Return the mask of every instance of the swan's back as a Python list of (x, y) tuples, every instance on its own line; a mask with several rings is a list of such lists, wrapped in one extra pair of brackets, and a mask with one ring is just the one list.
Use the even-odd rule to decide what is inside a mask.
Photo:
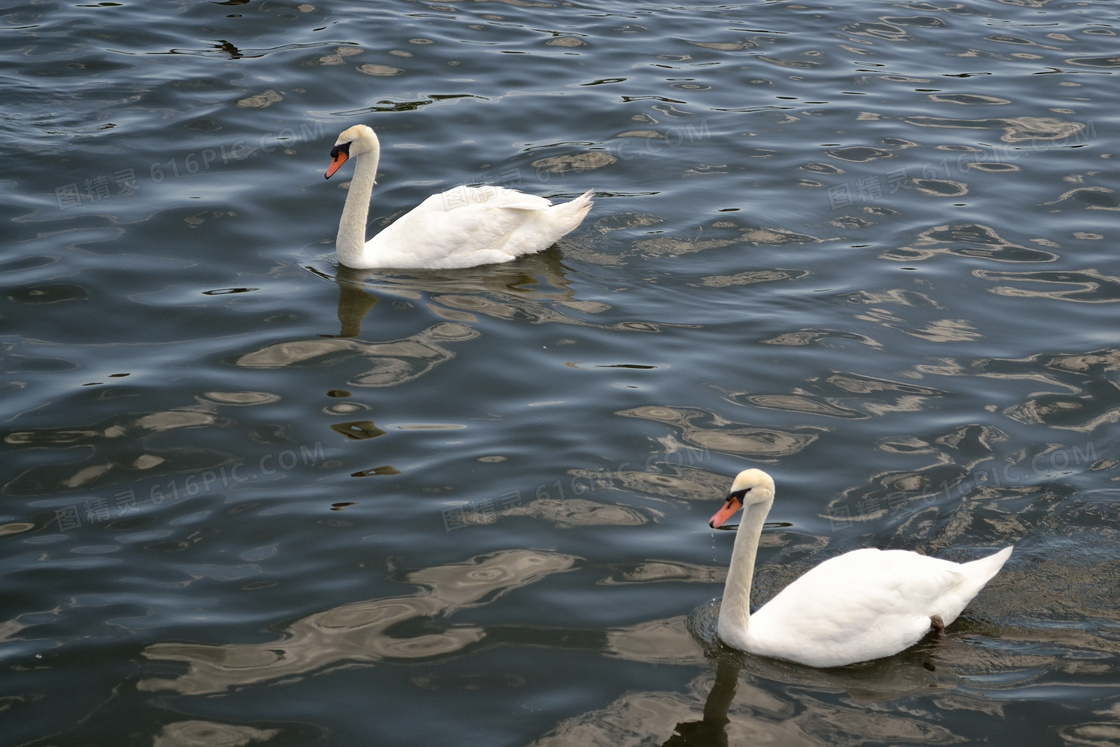
[(366, 242), (366, 257), (377, 267), (420, 267), (428, 269), (452, 269), (505, 262), (525, 254), (541, 251), (578, 226), (592, 205), (590, 191), (569, 202), (556, 205), (544, 198), (498, 187), (460, 187), (430, 197)]
[(823, 562), (789, 585), (752, 616), (745, 631), (728, 632), (742, 643), (728, 642), (749, 651), (821, 667), (842, 665), (892, 655), (920, 641), (931, 630), (931, 618), (938, 615), (945, 626), (954, 621), (983, 586), (999, 571), (1012, 552), (1010, 547), (985, 558), (961, 564), (900, 550), (861, 549)]

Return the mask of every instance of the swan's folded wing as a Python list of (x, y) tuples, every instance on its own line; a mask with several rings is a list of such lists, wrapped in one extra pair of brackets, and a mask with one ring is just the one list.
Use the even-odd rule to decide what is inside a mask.
[(512, 237), (517, 236), (521, 244), (527, 233), (532, 239), (537, 218), (552, 205), (547, 199), (497, 187), (470, 188), (462, 187), (431, 196), (371, 239), (368, 245), (381, 255), (380, 266), (393, 266), (392, 252), (400, 254), (400, 261), (434, 269), (463, 267), (507, 261), (521, 253), (516, 246), (510, 246)]
[(494, 208), (506, 208), (522, 210), (545, 210), (554, 204), (546, 198), (502, 187), (483, 186), (481, 187), (459, 187), (436, 196), (447, 198), (443, 201), (446, 209), (453, 210), (466, 206), (482, 206)]

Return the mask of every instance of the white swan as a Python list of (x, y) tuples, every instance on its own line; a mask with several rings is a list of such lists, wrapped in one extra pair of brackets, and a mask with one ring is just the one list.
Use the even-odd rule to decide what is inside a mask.
[(763, 524), (774, 500), (775, 486), (773, 479), (760, 469), (746, 469), (736, 477), (725, 505), (708, 523), (717, 529), (742, 506), (745, 511), (737, 532), (718, 621), (718, 635), (726, 644), (751, 653), (784, 659), (815, 667), (833, 667), (885, 657), (901, 651), (920, 641), (931, 629), (941, 631), (958, 617), (967, 604), (1002, 567), (1014, 549), (1010, 546), (988, 557), (962, 564), (899, 550), (860, 549), (825, 561), (794, 581), (754, 614), (750, 614), (750, 594), (756, 554)]
[(357, 124), (340, 134), (331, 152), (332, 162), (324, 177), (329, 179), (347, 159), (356, 159), (355, 171), (345, 203), (336, 240), (339, 263), (355, 269), (387, 268), (414, 269), (456, 269), (503, 262), (547, 248), (579, 225), (592, 205), (591, 190), (569, 202), (554, 206), (547, 199), (500, 187), (459, 187), (430, 197), (369, 240), (365, 241), (366, 220), (380, 156), (379, 140), (371, 127)]

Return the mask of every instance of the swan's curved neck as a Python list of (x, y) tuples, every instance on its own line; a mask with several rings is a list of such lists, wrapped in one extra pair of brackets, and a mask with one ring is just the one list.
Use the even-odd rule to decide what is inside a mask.
[(364, 252), (366, 225), (370, 201), (375, 182), (379, 158), (379, 147), (375, 147), (371, 150), (355, 157), (354, 174), (349, 187), (336, 239), (336, 248), (339, 261), (344, 265), (353, 267), (362, 265), (360, 260)]
[(750, 618), (751, 591), (757, 551), (765, 520), (773, 500), (746, 507), (739, 524), (725, 586), (725, 591), (720, 610), (719, 626), (730, 625), (744, 629)]

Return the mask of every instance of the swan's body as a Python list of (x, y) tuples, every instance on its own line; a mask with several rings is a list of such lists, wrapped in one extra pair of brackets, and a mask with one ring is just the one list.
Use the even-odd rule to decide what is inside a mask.
[(355, 159), (355, 171), (346, 200), (336, 240), (337, 255), (341, 264), (357, 269), (385, 268), (452, 269), (506, 262), (522, 255), (538, 252), (550, 246), (581, 223), (592, 204), (590, 191), (569, 202), (554, 206), (548, 199), (504, 188), (492, 187), (459, 187), (430, 197), (369, 240), (365, 241), (366, 220), (380, 156), (380, 144), (374, 131), (366, 125), (355, 125), (341, 134), (331, 152), (332, 163), (325, 175), (329, 179), (347, 159)]
[(754, 614), (750, 614), (750, 593), (756, 553), (763, 525), (774, 499), (774, 481), (762, 470), (751, 469), (738, 474), (725, 505), (709, 522), (713, 528), (721, 526), (740, 506), (745, 511), (737, 532), (718, 621), (718, 636), (735, 649), (818, 667), (834, 667), (893, 655), (919, 642), (932, 629), (940, 630), (954, 621), (977, 593), (999, 571), (1012, 552), (1011, 546), (985, 558), (961, 564), (900, 550), (860, 549), (825, 561), (794, 581)]

